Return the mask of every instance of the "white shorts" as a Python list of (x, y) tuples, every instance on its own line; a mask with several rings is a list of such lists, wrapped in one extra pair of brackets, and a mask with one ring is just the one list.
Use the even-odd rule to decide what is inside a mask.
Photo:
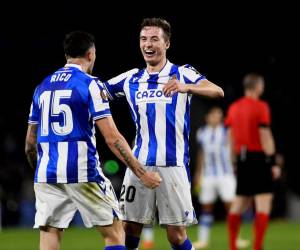
[(220, 199), (224, 202), (231, 202), (235, 198), (236, 188), (236, 180), (234, 176), (235, 175), (225, 175), (223, 176), (206, 176), (202, 177), (201, 188), (200, 192), (199, 193), (199, 202), (202, 204), (207, 204), (214, 203), (219, 195)]
[(120, 205), (125, 221), (131, 221), (144, 224), (152, 224), (155, 218), (156, 210), (158, 210), (159, 222), (162, 225), (168, 225), (185, 226), (197, 223), (196, 217), (192, 203), (190, 189), (190, 185), (185, 167), (160, 167), (146, 166), (145, 168), (149, 171), (153, 171), (158, 172), (162, 179), (162, 181), (159, 187), (153, 190), (146, 188), (130, 169), (127, 169), (121, 190)]
[(56, 184), (39, 183), (35, 183), (34, 187), (36, 198), (36, 211), (34, 228), (38, 228), (41, 226), (50, 226), (58, 228), (68, 228), (69, 224), (78, 209), (86, 227), (112, 225), (114, 218), (123, 219), (119, 209), (119, 205), (112, 186), (108, 179), (102, 183), (80, 183), (64, 184), (60, 183)]

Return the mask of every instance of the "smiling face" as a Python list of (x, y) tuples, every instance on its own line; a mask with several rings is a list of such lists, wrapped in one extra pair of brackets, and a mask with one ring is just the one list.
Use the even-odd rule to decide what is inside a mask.
[(166, 60), (166, 50), (169, 48), (170, 44), (169, 40), (167, 40), (164, 34), (164, 32), (160, 27), (154, 26), (146, 26), (141, 30), (140, 35), (140, 48), (144, 58), (145, 62), (149, 65), (153, 67), (165, 62)]

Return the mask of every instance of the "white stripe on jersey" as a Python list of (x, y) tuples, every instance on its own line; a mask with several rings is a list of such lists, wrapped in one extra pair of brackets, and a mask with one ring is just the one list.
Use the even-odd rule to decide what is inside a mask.
[(58, 142), (58, 151), (57, 170), (57, 182), (63, 183), (67, 183), (67, 169), (68, 151), (68, 142)]
[[(143, 163), (145, 163), (147, 161), (148, 151), (149, 137), (148, 122), (146, 113), (147, 109), (147, 104), (145, 103), (140, 103), (138, 106), (139, 111), (140, 115), (140, 120), (141, 130), (140, 134), (142, 139), (142, 142), (141, 149), (139, 153), (138, 160)], [(148, 85), (147, 81), (148, 77), (147, 74), (144, 73), (139, 82), (140, 82), (138, 90), (141, 91), (147, 90), (148, 89)]]
[(91, 95), (93, 101), (94, 107), (94, 108), (96, 112), (103, 111), (106, 109), (109, 109), (109, 105), (107, 101), (107, 103), (103, 103), (102, 98), (99, 98), (99, 96), (101, 96), (99, 87), (98, 86), (96, 81), (94, 79), (89, 86), (89, 91)]
[[(96, 150), (95, 157), (97, 162), (96, 163), (96, 170), (97, 170), (99, 175), (103, 177), (104, 175), (100, 166), (101, 165), (100, 162), (99, 156), (97, 151)], [(96, 138), (94, 134), (91, 138), (91, 141), (94, 147), (95, 149), (96, 147)]]
[(164, 104), (160, 105), (156, 105), (155, 108), (156, 117), (155, 128), (155, 134), (157, 141), (156, 161), (156, 165), (161, 166), (165, 165), (166, 159), (166, 110), (166, 106), (167, 105)]
[(77, 142), (78, 146), (78, 182), (88, 182), (88, 178), (87, 167), (88, 159), (87, 155), (88, 151), (87, 143), (84, 141), (79, 141)]
[[(124, 85), (124, 92), (128, 103), (132, 111), (132, 113), (134, 116), (134, 120), (136, 121), (137, 119), (137, 115), (134, 111), (133, 105), (130, 99), (131, 98), (130, 95), (129, 82), (130, 78), (128, 78), (130, 77), (126, 78)], [(132, 150), (132, 152), (136, 152), (135, 151), (137, 147), (137, 137), (135, 137), (135, 141), (134, 146)], [(136, 130), (138, 129), (137, 124), (138, 126), (137, 122), (135, 125), (136, 125)]]
[(38, 182), (47, 182), (47, 167), (49, 160), (49, 143), (40, 143), (40, 145), (42, 149), (42, 157), (41, 157), (39, 166), (38, 170), (38, 174), (37, 178)]
[(187, 94), (178, 93), (176, 108), (175, 113), (176, 118), (175, 123), (176, 123), (175, 127), (176, 135), (176, 152), (177, 162), (182, 163), (184, 162), (184, 134), (183, 132), (184, 128), (185, 116), (186, 108)]

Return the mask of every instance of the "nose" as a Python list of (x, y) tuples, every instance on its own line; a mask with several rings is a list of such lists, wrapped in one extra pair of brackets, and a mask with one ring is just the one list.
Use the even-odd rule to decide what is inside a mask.
[(147, 47), (151, 47), (152, 45), (152, 44), (151, 40), (146, 40), (145, 43), (146, 48)]

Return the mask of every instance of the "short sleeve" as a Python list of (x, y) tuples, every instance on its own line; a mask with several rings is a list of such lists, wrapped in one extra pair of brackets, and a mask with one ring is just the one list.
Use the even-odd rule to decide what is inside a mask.
[(195, 68), (190, 65), (187, 64), (180, 68), (182, 69), (180, 70), (183, 77), (185, 83), (190, 84), (198, 84), (200, 80), (206, 79), (206, 77), (198, 72)]
[(127, 79), (131, 77), (136, 73), (138, 72), (138, 69), (133, 69), (129, 71), (128, 71), (117, 76), (105, 82), (104, 83), (104, 87), (107, 91), (110, 99), (114, 99), (125, 96), (124, 91), (124, 84)]
[(39, 113), (38, 96), (38, 88), (36, 88), (36, 89), (33, 96), (32, 102), (30, 107), (30, 111), (28, 121), (29, 124), (38, 124), (39, 120)]
[(103, 83), (97, 80), (92, 80), (89, 86), (89, 101), (88, 105), (89, 107), (89, 111), (91, 114), (93, 120), (97, 120), (111, 115), (110, 109), (109, 105), (106, 91), (103, 87)]
[(263, 102), (260, 109), (259, 116), (259, 126), (270, 126), (271, 124), (271, 117), (269, 105), (267, 103)]

